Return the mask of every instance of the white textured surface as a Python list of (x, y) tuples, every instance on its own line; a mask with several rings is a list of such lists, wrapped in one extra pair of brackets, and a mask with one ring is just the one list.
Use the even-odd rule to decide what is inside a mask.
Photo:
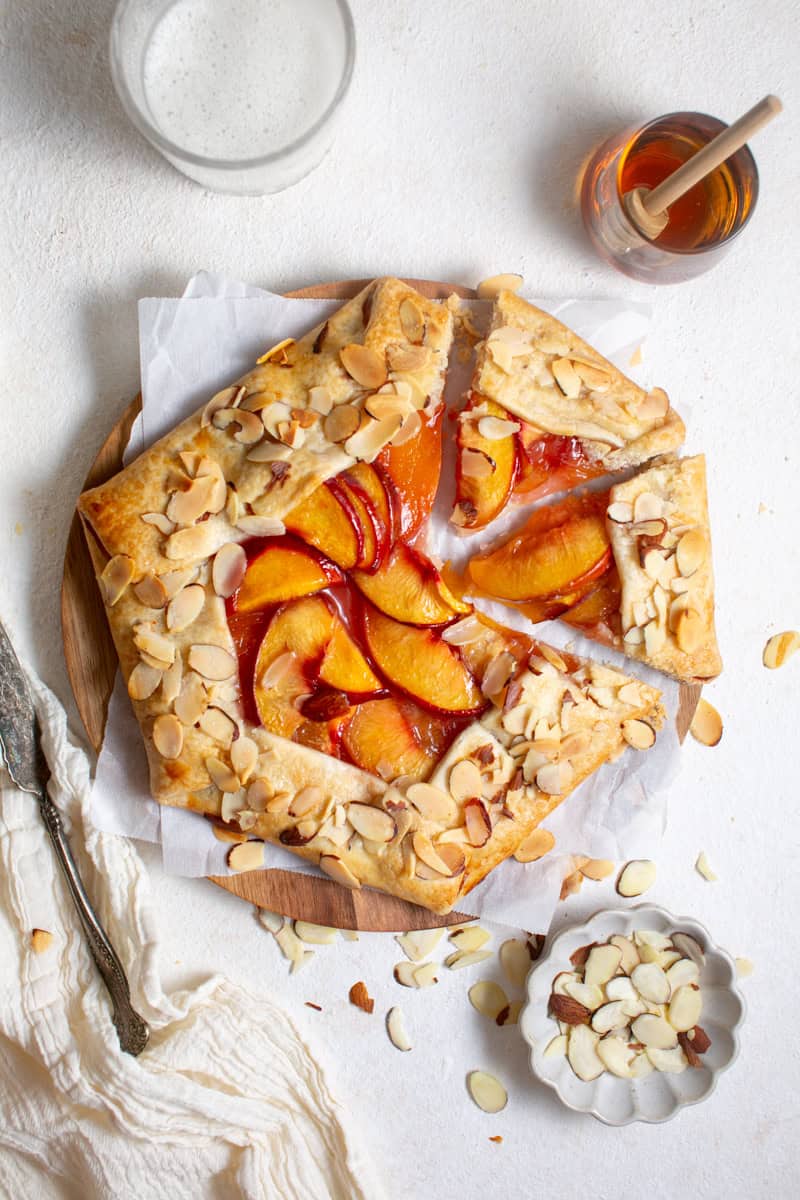
[[(796, 206), (799, 155), (800, 22), (794, 0), (711, 0), (704, 4), (473, 2), (434, 6), (419, 0), (353, 1), (359, 40), (357, 74), (336, 148), (315, 174), (282, 196), (256, 200), (209, 195), (181, 178), (127, 126), (108, 81), (105, 41), (110, 2), (33, 0), (3, 10), (2, 378), (0, 512), (0, 609), (23, 651), (64, 697), (67, 689), (57, 632), (57, 592), (70, 510), (94, 451), (137, 387), (136, 298), (173, 293), (201, 266), (280, 290), (326, 279), (391, 272), (472, 282), (496, 270), (520, 270), (535, 293), (631, 296), (656, 306), (647, 370), (689, 417), (689, 447), (708, 451), (722, 650), (727, 670), (709, 694), (726, 719), (725, 737), (715, 751), (688, 744), (651, 900), (698, 916), (727, 950), (754, 958), (740, 1060), (707, 1104), (680, 1114), (668, 1127), (610, 1130), (568, 1113), (530, 1080), (516, 1030), (488, 1030), (464, 999), (473, 971), (411, 996), (390, 981), (394, 943), (378, 937), (325, 949), (290, 982), (273, 944), (239, 902), (206, 886), (153, 874), (164, 922), (166, 987), (222, 969), (234, 980), (271, 986), (288, 1001), (318, 1000), (326, 1013), (298, 1008), (298, 1019), (338, 1053), (342, 1098), (360, 1114), (394, 1200), (416, 1200), (432, 1186), (447, 1199), (532, 1193), (583, 1196), (588, 1178), (595, 1194), (672, 1199), (677, 1180), (697, 1197), (783, 1196), (795, 1191), (798, 1173), (796, 996), (790, 971), (767, 978), (770, 961), (786, 961), (798, 911), (796, 713), (800, 661), (772, 674), (762, 669), (759, 652), (769, 632), (800, 626), (797, 481), (800, 432)], [(679, 108), (698, 108), (732, 119), (768, 90), (780, 94), (788, 110), (755, 144), (763, 191), (750, 228), (720, 267), (694, 283), (660, 291), (637, 285), (603, 267), (590, 251), (576, 216), (573, 185), (578, 167), (593, 144), (623, 124)], [(476, 1065), (495, 1070), (509, 1083), (509, 1107), (495, 1119), (477, 1112), (466, 1095), (463, 1073)], [(416, 1049), (402, 1057), (389, 1046), (378, 1012), (397, 1002), (407, 1009)], [(378, 1001), (373, 1019), (347, 1006), (346, 990), (358, 978), (367, 979)], [(587, 885), (564, 910), (584, 914), (611, 901), (610, 885)], [(721, 881), (708, 885), (691, 868), (698, 850), (705, 847)], [(634, 1163), (649, 1165), (645, 1185)]]

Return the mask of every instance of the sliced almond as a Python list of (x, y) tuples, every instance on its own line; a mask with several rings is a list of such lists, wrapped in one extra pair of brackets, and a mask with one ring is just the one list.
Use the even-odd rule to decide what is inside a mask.
[(357, 431), (345, 442), (344, 449), (346, 453), (361, 461), (368, 462), (374, 461), (380, 451), (392, 440), (402, 424), (402, 418), (395, 416), (375, 421), (368, 417), (361, 423)]
[(619, 524), (624, 524), (632, 522), (633, 518), (633, 505), (626, 501), (614, 501), (607, 509), (607, 518), (614, 523)]
[(174, 570), (166, 572), (159, 577), (161, 582), (165, 589), (169, 601), (175, 596), (184, 588), (196, 580), (198, 571), (196, 567), (189, 567), (187, 568)]
[(419, 831), (413, 834), (412, 843), (414, 851), (418, 859), (433, 871), (444, 876), (450, 876), (450, 871), (447, 864), (440, 856), (427, 836)]
[(205, 603), (205, 590), (202, 585), (194, 584), (181, 590), (170, 602), (167, 609), (166, 620), (167, 628), (174, 632), (182, 631), (194, 622), (200, 613)]
[(337, 929), (300, 920), (294, 920), (294, 930), (299, 939), (309, 944), (321, 945), (334, 943), (337, 939)]
[(397, 835), (397, 825), (393, 817), (387, 812), (375, 806), (358, 802), (352, 802), (347, 807), (347, 818), (357, 833), (369, 841), (378, 842), (389, 842)]
[(243, 445), (252, 445), (257, 442), (263, 437), (264, 429), (263, 423), (257, 413), (239, 408), (220, 409), (212, 416), (212, 423), (215, 428), (222, 430), (227, 430), (233, 427), (233, 439)]
[(237, 662), (233, 655), (220, 646), (208, 644), (197, 644), (190, 647), (188, 658), (189, 666), (205, 679), (219, 682), (230, 678), (237, 672)]
[(585, 877), (595, 881), (600, 881), (606, 878), (614, 872), (614, 863), (609, 860), (590, 859), (582, 864), (579, 869), (581, 874)]
[(667, 1017), (673, 1028), (679, 1032), (687, 1032), (692, 1029), (698, 1024), (702, 1010), (702, 993), (697, 985), (687, 984), (678, 988), (674, 993), (670, 1001)]
[(514, 857), (518, 862), (525, 863), (536, 861), (552, 850), (555, 844), (555, 837), (547, 830), (536, 827), (520, 844), (514, 852)]
[(574, 997), (553, 992), (550, 996), (548, 1003), (549, 1010), (554, 1019), (558, 1021), (560, 1025), (569, 1026), (590, 1024), (591, 1014), (589, 1009)]
[(604, 1003), (604, 996), (601, 987), (587, 984), (582, 981), (567, 980), (564, 986), (567, 996), (575, 1000), (586, 1008), (591, 1014)]
[(287, 337), (278, 342), (269, 349), (256, 360), (257, 365), (261, 365), (270, 361), (275, 360), (281, 365), (285, 365), (288, 361), (287, 356), (287, 351), (296, 343), (294, 338)]
[(596, 1053), (606, 1069), (612, 1074), (620, 1078), (631, 1078), (630, 1064), (634, 1055), (624, 1041), (617, 1037), (604, 1037), (596, 1044)]
[(669, 1000), (671, 989), (670, 983), (663, 969), (656, 962), (642, 962), (633, 969), (631, 976), (631, 980), (638, 993), (646, 1000), (656, 1004), (666, 1004)]
[(417, 304), (410, 297), (406, 297), (400, 302), (398, 310), (399, 321), (405, 336), (412, 345), (418, 345), (423, 342), (425, 335), (425, 322), (424, 317)]
[(328, 440), (335, 443), (342, 443), (355, 434), (359, 427), (360, 421), (360, 415), (357, 409), (347, 404), (343, 404), (333, 409), (325, 418), (323, 425), (323, 431)]
[(449, 939), (459, 951), (471, 952), (480, 949), (490, 940), (491, 934), (479, 925), (473, 924), (460, 928), (450, 933)]
[(414, 975), (415, 985), (420, 988), (428, 987), (438, 983), (438, 975), (439, 969), (437, 964), (432, 962), (428, 962), (414, 967)]
[(666, 969), (665, 973), (671, 989), (671, 995), (675, 994), (678, 989), (687, 985), (699, 982), (699, 966), (689, 958), (680, 958)]
[(240, 789), (240, 781), (230, 767), (215, 756), (210, 756), (205, 759), (205, 767), (212, 781), (219, 790), (226, 793), (237, 793)]
[(436, 928), (436, 929), (413, 931), (394, 937), (397, 942), (410, 961), (419, 962), (426, 958), (436, 947), (444, 934), (444, 928)]
[(231, 870), (238, 872), (245, 872), (260, 869), (264, 864), (264, 843), (259, 841), (248, 841), (232, 847), (227, 856), (227, 863)]
[(464, 759), (452, 766), (448, 781), (449, 791), (458, 804), (472, 798), (481, 797), (483, 782), (480, 770), (477, 764), (470, 759)]
[(565, 795), (572, 786), (574, 775), (574, 769), (568, 761), (561, 761), (556, 763), (550, 763), (539, 768), (536, 774), (536, 786), (547, 795)]
[(433, 822), (450, 824), (457, 815), (456, 806), (451, 796), (439, 788), (427, 783), (415, 783), (407, 788), (406, 797), (424, 818)]
[(619, 948), (609, 944), (593, 947), (587, 958), (584, 973), (584, 981), (587, 986), (602, 986), (612, 978), (620, 965), (622, 956)]
[(597, 1047), (600, 1037), (586, 1025), (576, 1025), (571, 1028), (569, 1035), (567, 1057), (574, 1072), (582, 1081), (589, 1082), (601, 1075), (604, 1069), (604, 1064), (597, 1054)]
[(695, 863), (695, 868), (707, 881), (712, 882), (718, 881), (718, 877), (714, 872), (711, 867), (705, 852), (701, 851)]
[(111, 607), (117, 603), (131, 582), (134, 572), (134, 561), (126, 555), (116, 555), (108, 561), (99, 577), (99, 581), (106, 605)]
[(414, 962), (405, 961), (396, 964), (393, 970), (393, 975), (396, 982), (406, 987), (415, 988), (419, 986), (416, 979), (416, 966)]
[(54, 940), (53, 935), (50, 931), (39, 928), (34, 928), (31, 933), (31, 947), (34, 953), (38, 955), (46, 952), (51, 946)]
[(271, 786), (267, 780), (262, 778), (254, 779), (249, 785), (247, 792), (247, 804), (248, 808), (256, 812), (261, 812), (265, 811), (266, 804), (273, 794)]
[(683, 1049), (679, 1046), (668, 1049), (664, 1049), (653, 1046), (647, 1046), (646, 1053), (648, 1058), (656, 1070), (665, 1073), (680, 1073), (688, 1067), (688, 1061)]
[(490, 477), (496, 471), (496, 464), (490, 456), (481, 450), (473, 448), (464, 448), (460, 456), (460, 470), (463, 477), (474, 479), (481, 479)]
[(232, 765), (243, 785), (247, 784), (257, 764), (258, 756), (258, 747), (255, 741), (246, 736), (241, 736), (232, 743), (230, 752)]
[(214, 706), (204, 708), (197, 721), (201, 730), (217, 741), (226, 749), (230, 748), (237, 727), (231, 718), (220, 709)]
[(738, 978), (747, 978), (754, 973), (754, 964), (749, 958), (743, 957), (737, 957), (734, 961)]
[(174, 702), (175, 713), (184, 725), (191, 726), (197, 722), (205, 711), (208, 704), (208, 696), (202, 681), (197, 674), (191, 673), (183, 679), (180, 692)]
[(611, 382), (611, 377), (607, 371), (598, 365), (577, 359), (573, 356), (571, 360), (573, 367), (585, 385), (601, 396), (609, 389)]
[(720, 742), (723, 731), (722, 718), (716, 709), (704, 698), (700, 698), (690, 726), (690, 732), (695, 739), (702, 744), (711, 747), (716, 746)]
[(431, 354), (429, 348), (421, 345), (413, 345), (393, 344), (387, 346), (386, 355), (389, 368), (394, 372), (416, 372), (427, 366), (430, 360)]
[(358, 981), (349, 989), (349, 997), (350, 1003), (359, 1008), (370, 1015), (374, 1010), (374, 999), (370, 997), (366, 986), (363, 981)]
[(500, 963), (507, 978), (514, 986), (523, 987), (532, 964), (530, 952), (528, 945), (519, 939), (508, 939), (502, 943), (499, 952)]
[(220, 842), (227, 843), (240, 844), (246, 842), (248, 838), (247, 834), (239, 831), (212, 824), (212, 833)]
[(644, 396), (637, 406), (637, 414), (641, 419), (650, 420), (659, 420), (665, 416), (669, 408), (669, 399), (667, 394), (662, 388), (654, 388)]
[(141, 701), (148, 699), (158, 687), (162, 679), (162, 670), (152, 667), (140, 662), (133, 669), (129, 677), (127, 687), (128, 693), (132, 700)]
[(630, 898), (639, 896), (649, 889), (656, 880), (656, 864), (649, 860), (635, 860), (628, 863), (623, 869), (617, 881), (617, 890), (620, 895)]
[(454, 970), (463, 969), (475, 965), (492, 957), (492, 952), (484, 950), (476, 950), (472, 951), (459, 951), (448, 956), (445, 960), (445, 964), (449, 969)]
[[(652, 520), (661, 521), (664, 515), (664, 508), (663, 501), (656, 494), (644, 491), (637, 496), (633, 504), (633, 518), (636, 523), (648, 522)], [(660, 529), (652, 531), (656, 534), (662, 531)]]
[(356, 877), (337, 855), (324, 854), (320, 856), (319, 867), (334, 881), (346, 887), (353, 889), (360, 889), (360, 883)]
[(491, 416), (481, 417), (478, 423), (478, 431), (481, 437), (489, 441), (501, 440), (518, 433), (522, 426), (517, 422)]
[(175, 646), (173, 641), (164, 635), (158, 634), (145, 625), (134, 626), (134, 642), (138, 650), (165, 668), (171, 666), (175, 659)]
[(205, 406), (201, 415), (201, 427), (205, 427), (212, 423), (212, 419), (217, 412), (223, 409), (236, 407), (245, 393), (245, 389), (237, 384), (217, 392)]
[(471, 799), (465, 804), (464, 811), (465, 824), (469, 843), (474, 847), (481, 847), (488, 841), (492, 833), (492, 823), (487, 807), (481, 799)]
[(568, 1044), (568, 1035), (560, 1034), (550, 1041), (543, 1052), (543, 1058), (547, 1059), (566, 1056)]
[(312, 785), (302, 788), (297, 792), (292, 800), (288, 810), (291, 815), (297, 818), (305, 817), (321, 807), (325, 797), (322, 788)]
[(581, 378), (568, 358), (557, 358), (549, 366), (560, 390), (567, 398), (576, 399), (580, 394), (582, 386)]
[(636, 1018), (632, 1023), (632, 1033), (636, 1040), (648, 1048), (652, 1047), (658, 1049), (671, 1049), (677, 1045), (677, 1032), (665, 1018), (647, 1013)]
[(706, 542), (702, 533), (698, 530), (690, 530), (681, 537), (676, 549), (676, 558), (678, 570), (681, 576), (686, 577), (693, 575), (702, 564), (706, 556)]
[(467, 1076), (467, 1087), (470, 1095), (476, 1105), (483, 1111), (490, 1114), (495, 1114), (501, 1111), (506, 1107), (508, 1098), (506, 1090), (500, 1081), (496, 1077), (486, 1072), (477, 1070), (470, 1072)]
[(479, 299), (496, 299), (503, 290), (515, 293), (519, 291), (523, 283), (523, 276), (513, 273), (501, 273), (481, 281), (477, 286), (476, 293)]
[(165, 556), (171, 560), (194, 559), (202, 559), (207, 557), (213, 545), (214, 531), (209, 521), (200, 524), (177, 530), (168, 537), (164, 549)]
[(297, 662), (297, 656), (293, 651), (289, 650), (277, 657), (263, 673), (259, 685), (265, 690), (269, 690), (275, 687), (287, 674)]
[(219, 549), (214, 557), (212, 568), (212, 583), (216, 594), (224, 598), (231, 596), (241, 586), (247, 567), (247, 559), (245, 551), (238, 543), (227, 543)]
[[(624, 1002), (635, 1001), (637, 998), (637, 993), (630, 979), (625, 974), (621, 974), (614, 977), (608, 981), (605, 987), (606, 998), (610, 1001), (620, 1001)], [(624, 971), (624, 966), (621, 962), (621, 965)]]
[(640, 960), (638, 952), (635, 945), (631, 939), (623, 935), (615, 935), (609, 939), (610, 944), (617, 946), (621, 952), (621, 967), (624, 972), (629, 975)]
[(705, 956), (703, 948), (697, 940), (692, 936), (683, 932), (677, 932), (672, 935), (672, 943), (676, 949), (685, 957), (691, 960), (699, 969), (703, 967), (705, 963)]
[(652, 930), (636, 930), (634, 933), (634, 942), (640, 949), (646, 946), (652, 947), (659, 951), (665, 950), (671, 947), (671, 943), (670, 938), (665, 934)]
[(626, 1017), (623, 1011), (623, 1003), (619, 1001), (612, 1001), (600, 1006), (592, 1015), (591, 1026), (594, 1031), (602, 1035), (608, 1033), (617, 1028), (623, 1027), (626, 1023)]
[(385, 361), (374, 349), (358, 343), (352, 343), (343, 347), (339, 353), (340, 361), (349, 375), (364, 388), (376, 389), (386, 382), (387, 372)]
[(762, 657), (763, 665), (769, 669), (775, 669), (779, 668), (796, 652), (800, 649), (800, 633), (793, 631), (786, 631), (770, 637), (764, 648)]
[(151, 574), (143, 577), (133, 588), (135, 594), (140, 603), (149, 608), (160, 609), (166, 605), (168, 598), (166, 588), (158, 577)]
[(404, 445), (420, 434), (422, 426), (422, 419), (418, 411), (411, 411), (404, 416), (401, 424), (398, 430), (389, 440), (389, 444), (393, 447), (398, 447)]
[(705, 636), (705, 627), (702, 617), (694, 609), (688, 608), (676, 619), (675, 635), (679, 648), (687, 654), (691, 654), (698, 650), (702, 644)]
[(622, 735), (627, 744), (640, 751), (646, 750), (653, 746), (656, 740), (656, 733), (652, 726), (646, 721), (635, 719), (630, 719), (622, 722), (621, 729)]
[(140, 515), (142, 521), (153, 526), (166, 536), (170, 534), (174, 531), (175, 527), (174, 523), (163, 513), (152, 512)]
[(508, 682), (516, 665), (516, 660), (510, 652), (503, 651), (492, 659), (484, 673), (481, 683), (481, 690), (484, 696), (490, 698), (498, 696)]
[(493, 1021), (497, 1020), (499, 1014), (509, 1007), (509, 1001), (501, 986), (494, 981), (482, 980), (472, 985), (468, 992), (468, 998), (473, 1007), (482, 1015)]
[(386, 1022), (387, 1032), (391, 1042), (398, 1050), (406, 1052), (411, 1050), (412, 1046), (406, 1030), (402, 1010), (397, 1007), (392, 1007), (387, 1014)]

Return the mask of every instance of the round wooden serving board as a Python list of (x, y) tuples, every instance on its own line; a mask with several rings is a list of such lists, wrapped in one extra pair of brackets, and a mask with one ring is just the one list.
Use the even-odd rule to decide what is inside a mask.
[[(253, 904), (284, 915), (334, 927), (376, 931), (412, 930), (456, 923), (465, 917), (456, 912), (442, 918), (420, 907), (369, 889), (351, 891), (320, 877), (279, 869), (271, 869), (231, 876), (210, 877), (212, 882)], [(98, 753), (103, 741), (108, 705), (118, 667), (118, 663), (80, 520), (76, 513), (71, 526), (65, 556), (61, 595), (62, 632), (67, 670), (79, 712), (92, 746)], [(119, 471), (132, 426), (142, 404), (138, 395), (128, 406), (100, 448), (85, 481), (84, 490), (101, 484)], [(365, 286), (368, 280), (332, 282), (287, 293), (289, 298), (348, 299)], [(700, 686), (682, 685), (677, 725), (681, 742), (685, 736), (700, 694)], [(465, 297), (475, 296), (473, 291), (456, 285), (409, 278), (408, 283), (430, 298), (445, 298), (453, 292)]]

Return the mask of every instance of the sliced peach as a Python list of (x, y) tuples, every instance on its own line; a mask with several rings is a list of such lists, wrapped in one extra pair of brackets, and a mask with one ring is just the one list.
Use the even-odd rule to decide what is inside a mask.
[(371, 606), (364, 604), (364, 628), (369, 650), (375, 664), (388, 681), (426, 707), (436, 711), (469, 714), (480, 711), (486, 705), (481, 692), (458, 652), (441, 639), (441, 635), (429, 629), (408, 626), (393, 620)]
[(323, 658), (332, 636), (336, 618), (324, 600), (318, 597), (308, 597), (277, 610), (266, 631), (257, 655), (254, 679), (254, 696), (259, 717), (265, 728), (289, 738), (304, 719), (296, 705), (298, 698), (313, 693), (318, 666)]
[(452, 620), (456, 615), (469, 612), (471, 607), (452, 595), (434, 565), (422, 555), (402, 542), (397, 542), (387, 559), (373, 575), (355, 570), (350, 576), (359, 588), (375, 606), (387, 615), (414, 625), (438, 625)]
[(525, 528), (491, 553), (474, 558), (469, 565), (470, 577), (487, 594), (513, 601), (549, 598), (564, 595), (603, 572), (612, 558), (604, 518), (598, 513), (589, 512), (541, 533), (538, 537)]
[(518, 437), (520, 449), (520, 469), (514, 491), (531, 500), (574, 488), (577, 484), (604, 474), (604, 469), (593, 462), (586, 452), (583, 442), (578, 438), (547, 434), (524, 421)]
[(395, 516), (392, 496), (385, 485), (381, 475), (372, 465), (360, 461), (342, 475), (344, 481), (365, 496), (370, 503), (378, 521), (379, 531), (379, 558), (381, 563), (390, 550), (395, 540)]
[(620, 611), (621, 585), (616, 566), (612, 563), (595, 588), (591, 590), (562, 616), (563, 620), (573, 625), (585, 627), (597, 625), (607, 621)]
[(361, 529), (352, 506), (342, 496), (334, 481), (329, 481), (319, 487), (284, 518), (286, 529), (318, 549), (343, 569), (349, 569), (357, 563), (361, 555)]
[(361, 553), (355, 566), (364, 570), (373, 570), (379, 565), (382, 540), (382, 532), (379, 518), (371, 500), (363, 489), (347, 481), (344, 475), (337, 477), (336, 486), (355, 514), (361, 532)]
[(337, 618), (319, 670), (319, 678), (333, 688), (352, 695), (365, 695), (381, 690), (381, 683), (372, 670), (358, 647), (352, 639), (344, 626)]
[[(518, 454), (516, 437), (513, 433), (498, 439), (486, 439), (479, 433), (478, 420), (461, 418), (458, 423), (457, 445), (458, 453), (455, 503), (453, 521), (458, 526), (472, 530), (482, 528), (491, 522), (503, 509), (513, 488), (518, 468)], [(480, 405), (488, 415), (500, 419), (508, 419), (508, 413), (498, 404), (476, 393), (471, 398), (465, 411), (469, 412)], [(482, 471), (476, 475), (470, 471)]]
[(443, 409), (431, 420), (424, 417), (418, 435), (398, 447), (386, 446), (376, 460), (375, 465), (394, 490), (398, 500), (397, 534), (408, 541), (414, 537), (430, 514), (438, 487), (442, 456), (442, 429)]
[(333, 566), (322, 561), (310, 550), (300, 544), (292, 545), (286, 540), (269, 543), (249, 561), (243, 581), (235, 598), (235, 610), (240, 613), (250, 613), (274, 604), (313, 594), (341, 580), (341, 575)]
[[(415, 728), (421, 723), (426, 730), (433, 719), (410, 701), (387, 698), (368, 701), (358, 706), (343, 733), (343, 745), (349, 757), (361, 768), (388, 780), (403, 775), (419, 781), (427, 778), (439, 756), (440, 752), (436, 737), (420, 737)], [(440, 730), (445, 730), (444, 722), (438, 721)]]

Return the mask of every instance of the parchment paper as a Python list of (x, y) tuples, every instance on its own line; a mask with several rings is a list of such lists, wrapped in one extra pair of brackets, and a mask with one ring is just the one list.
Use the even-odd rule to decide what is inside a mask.
[[(129, 461), (197, 408), (207, 397), (247, 371), (263, 348), (286, 336), (298, 336), (339, 306), (337, 301), (290, 300), (203, 271), (192, 279), (181, 299), (142, 299), (139, 308), (143, 410), (132, 431), (125, 461)], [(642, 756), (630, 751), (592, 775), (544, 824), (556, 836), (556, 850), (538, 862), (525, 865), (509, 860), (470, 893), (466, 906), (471, 912), (519, 927), (543, 931), (549, 926), (566, 869), (565, 855), (582, 854), (619, 860), (654, 853), (665, 825), (667, 788), (677, 769), (678, 742), (675, 725), (679, 685), (637, 664), (635, 674), (661, 689), (669, 719), (653, 750)], [(92, 795), (92, 818), (98, 829), (160, 843), (165, 871), (183, 876), (226, 874), (226, 846), (218, 841), (202, 816), (157, 805), (149, 795), (146, 760), (140, 734), (123, 682), (118, 675)], [(532, 300), (558, 316), (633, 377), (629, 359), (648, 335), (650, 307), (630, 301)], [(435, 557), (450, 558), (458, 565), (485, 542), (485, 532), (462, 538), (446, 524), (452, 502), (454, 441), (446, 438), (442, 485), (430, 526), (428, 550)], [(568, 627), (553, 622), (536, 627), (536, 634), (555, 645), (631, 670), (624, 657), (577, 636)], [(315, 869), (279, 847), (265, 845), (265, 865), (316, 874)], [(469, 379), (469, 364), (453, 362), (445, 397), (456, 408)], [(532, 632), (529, 622), (499, 605), (485, 604), (485, 611), (507, 624)], [(491, 538), (521, 522), (522, 512), (513, 510), (492, 527)], [(488, 302), (469, 302), (475, 324), (487, 320)]]

